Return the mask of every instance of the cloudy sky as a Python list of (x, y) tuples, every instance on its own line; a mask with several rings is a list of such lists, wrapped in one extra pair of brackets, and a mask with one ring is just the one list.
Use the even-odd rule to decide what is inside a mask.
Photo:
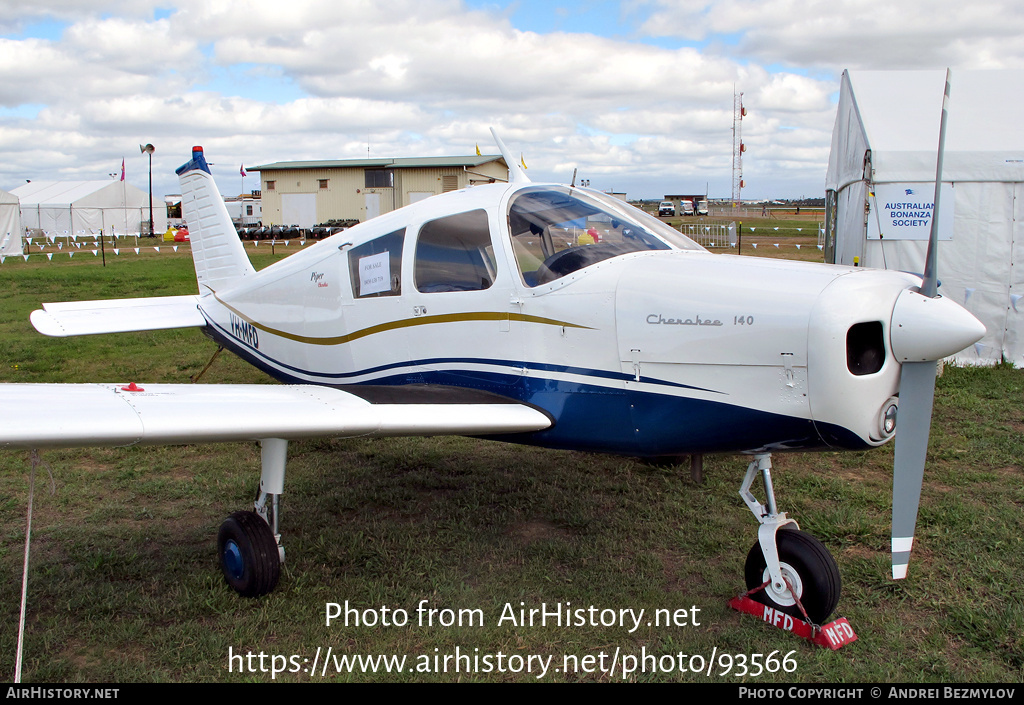
[[(522, 152), (532, 179), (568, 182), (575, 167), (594, 187), (656, 198), (667, 192), (699, 192), (728, 197), (731, 186), (733, 92), (744, 92), (745, 198), (821, 196), (842, 69), (1024, 68), (1024, 4), (1016, 0), (892, 0), (882, 4), (853, 0), (376, 0), (0, 0), (0, 187), (9, 190), (31, 179), (106, 179), (126, 164), (128, 181), (145, 189), (147, 162), (138, 144), (153, 143), (154, 195), (178, 192), (174, 169), (188, 159), (192, 144), (203, 144), (223, 194), (237, 194), (243, 186), (238, 167), (286, 160), (472, 154), (476, 144), (494, 154), (487, 127), (495, 126), (514, 152)], [(245, 190), (258, 187), (256, 173), (245, 179)]]

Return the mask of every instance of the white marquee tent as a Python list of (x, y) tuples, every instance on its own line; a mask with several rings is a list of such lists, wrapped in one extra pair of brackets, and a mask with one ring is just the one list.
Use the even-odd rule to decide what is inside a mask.
[(22, 237), (23, 233), (19, 208), (19, 201), (16, 196), (0, 189), (0, 256), (19, 255), (23, 253)]
[[(137, 234), (148, 228), (149, 216), (149, 195), (144, 191), (123, 181), (32, 181), (14, 189), (12, 193), (20, 199), (22, 224), (27, 228), (41, 230), (49, 235), (74, 236), (103, 233), (120, 235)], [(154, 199), (153, 209), (154, 231), (158, 233), (166, 230), (166, 213), (161, 199)]]
[[(1019, 128), (1024, 109), (1024, 71), (954, 71), (952, 77), (939, 217), (940, 237), (938, 260), (939, 293), (964, 305), (984, 323), (988, 331), (982, 341), (954, 356), (959, 363), (994, 364), (1004, 359), (1024, 368), (1024, 201), (1024, 131)], [(826, 181), (826, 261), (884, 268), (922, 273), (934, 199), (934, 180), (945, 70), (929, 71), (844, 71)]]

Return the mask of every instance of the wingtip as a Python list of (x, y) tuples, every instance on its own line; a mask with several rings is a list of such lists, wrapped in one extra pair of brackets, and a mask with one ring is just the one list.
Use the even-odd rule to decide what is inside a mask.
[(30, 317), (30, 322), (38, 333), (51, 337), (65, 337), (66, 333), (59, 323), (51, 314), (42, 309), (38, 309), (31, 312)]

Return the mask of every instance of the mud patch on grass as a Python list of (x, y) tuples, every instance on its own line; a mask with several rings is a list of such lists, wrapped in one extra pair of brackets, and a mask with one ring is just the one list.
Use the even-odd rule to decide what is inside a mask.
[(528, 545), (545, 541), (563, 541), (571, 538), (571, 533), (566, 529), (543, 519), (531, 519), (511, 526), (507, 531), (507, 535), (521, 543)]

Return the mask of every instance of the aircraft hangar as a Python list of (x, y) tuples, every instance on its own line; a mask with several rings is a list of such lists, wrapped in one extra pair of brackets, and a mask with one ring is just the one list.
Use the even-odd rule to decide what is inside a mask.
[(476, 155), (470, 156), (364, 159), (279, 162), (253, 167), (248, 170), (260, 172), (264, 224), (296, 225), (305, 228), (334, 221), (363, 221), (437, 194), (475, 185), (508, 180), (508, 167), (501, 155)]

